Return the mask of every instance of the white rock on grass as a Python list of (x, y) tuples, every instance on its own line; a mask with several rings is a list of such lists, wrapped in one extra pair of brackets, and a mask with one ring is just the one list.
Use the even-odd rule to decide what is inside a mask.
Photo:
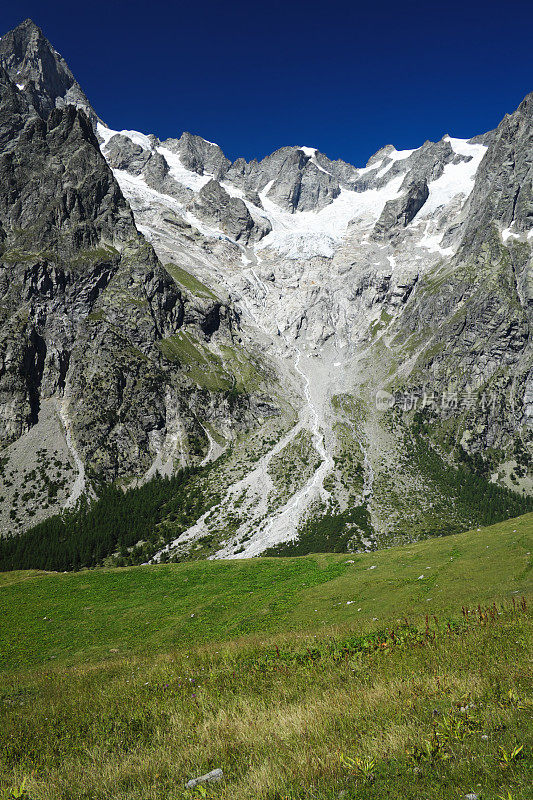
[(211, 783), (220, 781), (223, 777), (223, 773), (222, 769), (218, 768), (199, 777), (189, 780), (186, 784), (186, 788), (191, 789), (195, 787), (200, 784), (207, 783)]

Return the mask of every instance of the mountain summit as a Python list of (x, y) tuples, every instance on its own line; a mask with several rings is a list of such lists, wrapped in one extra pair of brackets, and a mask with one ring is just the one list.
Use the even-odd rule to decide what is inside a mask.
[(98, 494), (111, 482), (127, 488), (189, 467), (181, 508), (161, 510), (148, 541), (138, 543), (138, 558), (248, 557), (264, 552), (359, 551), (471, 527), (529, 509), (533, 487), (533, 353), (531, 334), (533, 302), (533, 95), (503, 119), (495, 131), (466, 140), (447, 135), (412, 150), (380, 149), (363, 167), (332, 159), (308, 146), (286, 146), (260, 161), (228, 160), (218, 145), (188, 133), (166, 140), (131, 130), (113, 131), (100, 122), (66, 64), (30, 20), (0, 38), (0, 492), (4, 499), (0, 520), (2, 535), (16, 535), (37, 521)]
[(52, 109), (70, 104), (83, 109), (94, 122), (98, 119), (89, 101), (64, 60), (51, 45), (37, 25), (31, 19), (27, 19), (0, 39), (0, 64), (6, 71), (18, 88), (25, 91), (31, 98), (33, 104), (42, 117), (46, 118)]

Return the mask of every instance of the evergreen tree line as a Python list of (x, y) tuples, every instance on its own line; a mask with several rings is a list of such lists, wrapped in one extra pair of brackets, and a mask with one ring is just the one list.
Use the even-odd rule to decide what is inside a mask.
[[(459, 466), (447, 465), (430, 444), (427, 428), (420, 416), (414, 420), (411, 450), (413, 460), (417, 461), (421, 473), (437, 485), (443, 498), (440, 510), (443, 517), (438, 524), (433, 518), (428, 524), (427, 534), (436, 536), (457, 533), (470, 527), (467, 520), (471, 520), (477, 526), (486, 526), (533, 511), (533, 497), (524, 495), (489, 481), (490, 465), (480, 454), (469, 455), (464, 449), (458, 452)], [(366, 533), (371, 531), (369, 516), (365, 506), (350, 509), (341, 514), (323, 514), (309, 520), (301, 527), (295, 540), (274, 546), (265, 551), (266, 556), (296, 556), (319, 552), (346, 552), (350, 541), (353, 537), (353, 528), (346, 524), (355, 522), (360, 530)], [(450, 509), (446, 515), (446, 505)]]
[(372, 529), (369, 512), (366, 505), (350, 507), (343, 512), (335, 513), (319, 513), (304, 522), (299, 528), (297, 539), (269, 547), (263, 555), (268, 556), (288, 557), (327, 552), (344, 553), (351, 551), (349, 545), (353, 545), (362, 535), (366, 537), (370, 536)]
[[(67, 571), (96, 566), (113, 556), (116, 565), (137, 564), (147, 560), (168, 541), (176, 537), (205, 510), (203, 493), (188, 480), (198, 470), (186, 468), (170, 478), (157, 475), (145, 484), (125, 492), (113, 485), (104, 487), (97, 500), (90, 503), (84, 498), (77, 509), (48, 518), (19, 536), (0, 540), (0, 571), (19, 569), (36, 569)], [(459, 517), (482, 526), (488, 525), (533, 511), (533, 497), (521, 495), (487, 480), (487, 466), (481, 458), (466, 458), (464, 453), (459, 468), (446, 464), (424, 436), (424, 427), (414, 425), (412, 457), (417, 460), (421, 472), (435, 482)], [(354, 532), (351, 523), (366, 533), (369, 527), (366, 509), (361, 507), (339, 514), (326, 514), (307, 522), (296, 541), (269, 549), (268, 555), (300, 555), (311, 552), (344, 552)], [(437, 530), (433, 521), (431, 533), (438, 535), (456, 532), (467, 527), (451, 514)], [(164, 531), (157, 526), (164, 521)]]
[[(187, 468), (170, 477), (156, 476), (141, 486), (132, 488), (125, 492), (113, 485), (104, 486), (97, 500), (89, 503), (85, 497), (76, 509), (53, 516), (39, 523), (19, 536), (0, 540), (0, 571), (19, 569), (40, 569), (58, 571), (66, 571), (99, 565), (107, 558), (117, 552), (120, 556), (117, 563), (139, 563), (141, 559), (150, 557), (157, 549), (160, 537), (156, 527), (167, 515), (176, 518), (184, 506), (190, 506), (191, 497), (183, 498), (193, 470)], [(195, 514), (201, 500), (197, 492), (192, 501), (191, 514)], [(129, 558), (132, 547), (136, 557)]]
[(479, 455), (470, 456), (463, 450), (459, 451), (460, 464), (456, 467), (445, 463), (428, 441), (423, 438), (415, 427), (414, 434), (415, 452), (421, 472), (437, 484), (443, 495), (447, 496), (452, 506), (466, 519), (473, 520), (478, 526), (486, 526), (533, 511), (533, 497), (521, 494), (491, 481), (487, 478), (489, 471), (487, 462)]

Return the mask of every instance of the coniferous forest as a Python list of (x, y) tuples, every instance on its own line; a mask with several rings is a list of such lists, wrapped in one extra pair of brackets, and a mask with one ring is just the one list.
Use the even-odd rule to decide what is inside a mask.
[[(196, 482), (190, 481), (199, 471), (187, 467), (170, 478), (157, 475), (144, 485), (131, 488), (126, 492), (114, 485), (104, 486), (96, 500), (83, 499), (75, 510), (65, 511), (38, 524), (21, 535), (0, 540), (0, 570), (33, 569), (68, 571), (94, 567), (106, 563), (121, 566), (143, 563), (148, 560), (166, 543), (176, 537), (206, 510), (206, 500)], [(471, 464), (463, 463), (457, 468), (446, 466), (431, 448), (421, 447), (419, 442), (415, 451), (426, 474), (431, 476), (449, 498), (450, 506), (464, 518), (473, 513), (479, 525), (488, 525), (533, 511), (533, 497), (524, 496), (491, 482)], [(368, 525), (365, 508), (361, 507), (339, 516), (326, 514), (319, 519), (309, 521), (301, 530), (296, 540), (268, 549), (267, 556), (303, 555), (313, 552), (345, 552), (349, 536), (341, 523), (357, 521), (363, 531)], [(468, 527), (449, 516), (448, 522), (427, 532), (435, 536), (456, 533)]]
[(54, 516), (38, 524), (19, 536), (0, 540), (0, 570), (27, 569), (39, 569), (65, 571), (101, 565), (107, 557), (115, 555), (114, 563), (119, 566), (148, 560), (161, 545), (161, 534), (157, 527), (163, 519), (171, 519), (177, 523), (201, 513), (203, 498), (200, 490), (190, 491), (190, 479), (195, 471), (191, 469), (185, 469), (170, 478), (157, 476), (142, 486), (132, 488), (125, 492), (120, 488), (110, 485), (103, 488), (98, 498), (90, 503), (84, 498), (77, 509)]

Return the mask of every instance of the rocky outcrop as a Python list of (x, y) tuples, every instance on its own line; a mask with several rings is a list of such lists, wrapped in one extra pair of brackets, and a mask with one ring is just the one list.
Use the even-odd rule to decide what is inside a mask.
[(225, 189), (215, 179), (211, 179), (208, 183), (203, 186), (196, 197), (188, 206), (190, 211), (213, 227), (221, 229), (235, 240), (247, 244), (251, 241), (258, 241), (272, 229), (269, 223), (265, 218), (255, 222), (244, 202), (239, 197), (231, 197)]
[(505, 117), (492, 135), (491, 144), (478, 172), (467, 210), (467, 221), (461, 249), (462, 256), (466, 257), (485, 243), (490, 243), (494, 222), (502, 230), (508, 229), (511, 238), (530, 232), (533, 226), (533, 93), (529, 93), (514, 113)]
[(13, 30), (0, 37), (0, 64), (20, 90), (26, 94), (41, 117), (45, 119), (53, 108), (71, 105), (84, 110), (94, 124), (98, 118), (89, 101), (64, 60), (50, 44), (38, 26), (32, 20), (27, 19)]
[(223, 178), (227, 171), (231, 162), (227, 159), (219, 146), (206, 140), (199, 136), (184, 132), (180, 139), (168, 139), (161, 143), (163, 147), (178, 155), (183, 166), (188, 169), (200, 175), (208, 174), (217, 179)]
[(373, 237), (379, 241), (391, 236), (400, 228), (406, 227), (415, 217), (418, 212), (423, 206), (429, 195), (429, 191), (427, 183), (425, 179), (415, 180), (409, 184), (405, 193), (397, 199), (388, 201), (385, 206), (374, 228)]
[(303, 211), (312, 209), (316, 210), (331, 202), (340, 192), (340, 187), (336, 178), (315, 163), (312, 157), (302, 150), (294, 148), (283, 148), (265, 159), (260, 164), (260, 185), (263, 189), (267, 182), (271, 184), (266, 195), (282, 208), (293, 212), (297, 210)]
[[(333, 171), (326, 171), (330, 160), (320, 154), (321, 164), (314, 150), (310, 155), (308, 148), (284, 147), (259, 162), (255, 161), (247, 162), (239, 158), (227, 171), (225, 177), (236, 186), (248, 192), (258, 192), (266, 191), (268, 198), (285, 210), (290, 212), (320, 209), (334, 200), (340, 194), (340, 183)], [(337, 162), (333, 170), (343, 175), (342, 163)]]
[[(140, 263), (162, 272), (152, 251), (144, 249), (130, 211), (114, 178), (100, 152), (91, 124), (83, 112), (71, 106), (60, 109), (54, 108), (45, 122), (37, 115), (25, 96), (20, 93), (14, 122), (25, 120), (25, 124), (0, 152), (1, 185), (5, 189), (0, 192), (0, 218), (3, 231), (1, 288), (2, 298), (1, 334), (3, 351), (0, 391), (3, 398), (1, 439), (5, 443), (20, 435), (37, 420), (40, 397), (64, 390), (79, 328), (119, 270), (127, 251), (140, 253)], [(13, 86), (4, 72), (1, 77), (0, 116), (8, 125), (13, 105)], [(175, 304), (181, 302), (179, 292), (175, 291)]]
[[(116, 134), (110, 138), (105, 148), (106, 158), (110, 166), (114, 169), (125, 170), (134, 175), (140, 175), (145, 169), (152, 156), (151, 151), (142, 148), (141, 145), (133, 141), (128, 137), (120, 134)], [(168, 172), (168, 165), (166, 165), (166, 172)], [(161, 179), (165, 176), (162, 174)]]
[(431, 386), (441, 397), (452, 388), (462, 401), (469, 397), (468, 407), (443, 411), (444, 417), (451, 416), (457, 428), (469, 432), (462, 444), (477, 453), (496, 447), (506, 452), (521, 435), (527, 440), (532, 418), (528, 398), (531, 394), (533, 351), (531, 336), (531, 286), (533, 207), (533, 95), (528, 95), (513, 115), (507, 115), (490, 137), (490, 145), (477, 172), (474, 186), (458, 229), (462, 237), (456, 253), (447, 268), (440, 267), (424, 276), (398, 322), (399, 342), (421, 333), (428, 336), (408, 380), (411, 386)]

